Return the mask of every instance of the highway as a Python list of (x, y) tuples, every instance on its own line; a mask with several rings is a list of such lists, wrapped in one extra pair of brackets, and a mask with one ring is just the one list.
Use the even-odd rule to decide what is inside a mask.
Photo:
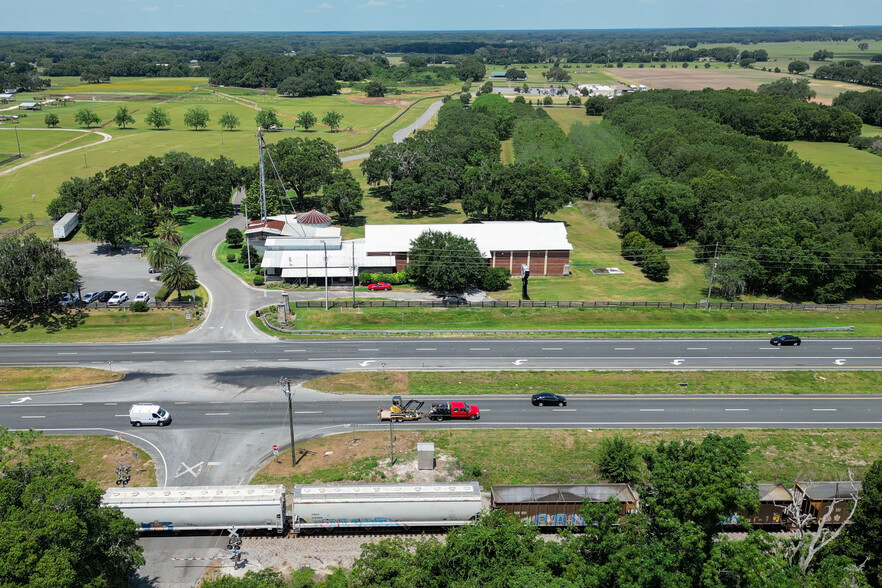
[(882, 339), (807, 338), (800, 347), (774, 347), (766, 339), (452, 339), (379, 339), (373, 339), (340, 339), (269, 341), (261, 343), (223, 342), (166, 342), (103, 344), (99, 343), (22, 345), (0, 345), (0, 365), (106, 365), (110, 362), (126, 371), (151, 366), (150, 370), (205, 371), (206, 363), (224, 363), (228, 366), (278, 365), (281, 361), (304, 364), (316, 369), (339, 371), (358, 369), (414, 370), (419, 369), (747, 369), (774, 370), (811, 369), (882, 369)]

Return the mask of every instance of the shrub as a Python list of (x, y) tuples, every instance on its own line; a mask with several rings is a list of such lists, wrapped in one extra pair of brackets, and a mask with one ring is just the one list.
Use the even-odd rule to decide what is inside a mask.
[(247, 247), (243, 247), (240, 253), (238, 258), (238, 262), (242, 264), (248, 264), (250, 255), (250, 261), (252, 268), (260, 263), (261, 259), (257, 252), (256, 248), (252, 245), (248, 245)]
[(148, 312), (148, 306), (145, 301), (135, 301), (129, 307), (130, 312)]
[(599, 449), (600, 453), (598, 460), (598, 472), (611, 483), (622, 483), (633, 484), (641, 481), (641, 471), (640, 451), (637, 445), (620, 434), (615, 435), (601, 440)]
[(236, 255), (233, 253), (228, 253), (226, 257), (227, 262), (230, 263), (234, 263), (236, 260)]
[(156, 294), (154, 298), (157, 300), (166, 301), (171, 293), (168, 289), (164, 283)]
[(254, 276), (252, 281), (254, 286), (260, 286), (264, 285), (265, 281), (264, 276), (260, 274), (258, 274)]
[(551, 95), (545, 95), (542, 101), (543, 105), (552, 105), (553, 103), (553, 99)]
[(645, 251), (652, 243), (640, 233), (636, 231), (631, 231), (623, 237), (621, 245), (621, 255), (626, 259), (630, 261), (636, 261), (640, 266)]
[(649, 253), (643, 263), (642, 270), (645, 276), (649, 279), (655, 281), (666, 281), (669, 275), (670, 265), (661, 247), (653, 244)]
[(238, 248), (243, 246), (244, 238), (241, 230), (232, 228), (227, 231), (225, 237), (225, 241), (229, 248)]
[(508, 268), (500, 267), (488, 267), (482, 281), (482, 288), (486, 291), (497, 291), (505, 289), (510, 285), (510, 272)]

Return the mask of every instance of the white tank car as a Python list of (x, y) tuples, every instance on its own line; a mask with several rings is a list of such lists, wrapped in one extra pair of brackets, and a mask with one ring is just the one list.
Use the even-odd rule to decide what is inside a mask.
[(257, 485), (251, 486), (175, 487), (134, 487), (112, 488), (107, 490), (102, 501), (103, 505), (120, 508), (123, 514), (137, 523), (140, 531), (205, 530), (230, 529), (272, 530), (281, 533), (285, 526), (285, 490), (283, 485)]
[(293, 492), (292, 511), (292, 523), (295, 531), (302, 529), (348, 527), (369, 527), (453, 526), (466, 524), (474, 520), (483, 510), (479, 484), (475, 482), (441, 484), (368, 484), (339, 486), (319, 485), (296, 485)]

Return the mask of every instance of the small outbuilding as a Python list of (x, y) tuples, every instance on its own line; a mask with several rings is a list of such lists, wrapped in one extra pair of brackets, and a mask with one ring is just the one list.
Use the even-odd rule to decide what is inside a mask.
[(36, 102), (23, 102), (19, 104), (19, 109), (26, 110), (41, 110), (42, 106)]

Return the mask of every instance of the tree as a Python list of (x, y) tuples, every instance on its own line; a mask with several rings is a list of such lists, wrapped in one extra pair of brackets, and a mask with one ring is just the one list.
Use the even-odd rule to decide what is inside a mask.
[(641, 453), (637, 445), (622, 435), (617, 433), (611, 437), (602, 438), (599, 448), (598, 467), (599, 472), (608, 482), (634, 484), (642, 480), (641, 461)]
[(64, 252), (50, 240), (41, 240), (29, 232), (21, 236), (8, 236), (0, 240), (0, 299), (6, 302), (14, 311), (32, 313), (53, 307), (56, 296), (63, 292), (76, 292), (76, 284), (80, 277), (75, 264), (65, 256)]
[(94, 241), (110, 244), (113, 248), (117, 248), (123, 243), (137, 238), (141, 230), (142, 223), (139, 214), (124, 199), (113, 197), (106, 196), (97, 198), (91, 202), (83, 215), (82, 228), (85, 234)]
[(772, 82), (760, 85), (757, 89), (758, 93), (774, 96), (806, 101), (816, 96), (816, 92), (810, 87), (810, 81), (805, 78), (793, 79), (784, 77)]
[(466, 57), (456, 66), (455, 70), (457, 78), (463, 81), (475, 81), (482, 80), (486, 74), (486, 68), (484, 64), (480, 59), (473, 57)]
[(381, 83), (377, 81), (372, 81), (367, 84), (365, 88), (365, 92), (367, 97), (384, 97), (386, 91), (386, 87)]
[(57, 115), (53, 113), (50, 113), (45, 115), (44, 119), (44, 123), (49, 127), (56, 127), (59, 123), (59, 119)]
[(201, 128), (205, 128), (210, 120), (210, 114), (204, 107), (196, 106), (187, 110), (184, 115), (184, 124), (198, 131)]
[(343, 118), (343, 115), (335, 111), (328, 111), (324, 116), (321, 123), (329, 127), (331, 131), (337, 131)]
[(882, 533), (882, 460), (876, 460), (866, 471), (863, 478), (859, 501), (850, 523), (844, 531), (844, 546), (840, 551), (849, 555), (858, 565), (864, 565), (868, 578), (873, 586), (879, 586), (882, 581)]
[(174, 220), (167, 219), (159, 222), (156, 227), (155, 232), (155, 236), (159, 239), (167, 242), (175, 246), (179, 246), (182, 244), (181, 229)]
[(542, 104), (547, 106), (553, 104), (553, 99), (551, 95), (545, 95), (542, 100)]
[(295, 124), (301, 126), (306, 131), (316, 125), (317, 120), (314, 114), (310, 111), (306, 111), (298, 114)]
[(74, 116), (75, 122), (89, 129), (93, 125), (100, 123), (100, 118), (95, 112), (88, 108), (84, 108), (77, 111)]
[(513, 68), (509, 68), (506, 72), (506, 78), (511, 81), (522, 80), (527, 79), (527, 72), (521, 69)]
[(225, 241), (228, 247), (233, 248), (238, 248), (242, 247), (244, 241), (244, 237), (242, 231), (238, 229), (232, 228), (227, 231), (225, 237)]
[(123, 105), (119, 107), (114, 118), (114, 121), (117, 126), (124, 129), (129, 125), (134, 124), (135, 120), (133, 116), (129, 113), (128, 107)]
[(511, 272), (507, 267), (487, 267), (481, 283), (481, 288), (486, 291), (499, 291), (508, 288), (510, 284)]
[(193, 267), (183, 257), (177, 256), (174, 260), (165, 267), (162, 272), (160, 278), (169, 292), (173, 292), (177, 290), (179, 299), (182, 290), (195, 288), (197, 285), (196, 273)]
[(337, 213), (339, 221), (344, 224), (349, 223), (354, 214), (362, 209), (363, 190), (347, 168), (334, 173), (333, 182), (323, 187), (322, 196), (322, 205), (327, 210), (332, 210)]
[(623, 232), (637, 231), (661, 246), (672, 247), (691, 238), (696, 235), (699, 202), (690, 187), (662, 176), (652, 176), (632, 186), (625, 198), (621, 213)]
[(136, 523), (125, 517), (119, 509), (101, 506), (103, 491), (95, 484), (77, 477), (77, 466), (73, 465), (70, 453), (56, 446), (37, 447), (33, 445), (37, 435), (33, 432), (12, 432), (0, 427), (0, 502), (3, 506), (0, 527), (3, 547), (0, 551), (0, 581), (7, 586), (50, 586), (60, 588), (124, 586), (130, 573), (144, 563)]
[(333, 182), (335, 171), (342, 168), (342, 164), (334, 146), (323, 139), (306, 139), (298, 137), (296, 138), (284, 139), (269, 147), (283, 180), (287, 186), (295, 191), (298, 197), (299, 206), (303, 204), (305, 196), (318, 191), (323, 186)]
[(239, 264), (246, 264), (250, 262), (252, 268), (260, 264), (261, 259), (256, 249), (253, 245), (249, 244), (241, 249), (238, 259)]
[(604, 96), (594, 96), (586, 99), (585, 102), (585, 108), (587, 116), (602, 116), (605, 110), (609, 104), (610, 100)]
[(565, 82), (570, 80), (570, 74), (565, 70), (556, 65), (544, 72), (543, 71), (543, 75), (548, 81), (557, 82)]
[(340, 85), (336, 81), (333, 74), (329, 71), (309, 70), (298, 76), (292, 76), (282, 81), (277, 88), (277, 94), (285, 96), (299, 96), (304, 97), (326, 95), (332, 95), (338, 93), (340, 89)]
[(791, 61), (788, 65), (788, 72), (796, 74), (802, 73), (809, 70), (810, 68), (809, 64), (803, 61), (795, 60), (797, 61)]
[(177, 259), (177, 248), (171, 242), (161, 239), (154, 242), (147, 248), (146, 253), (147, 258), (152, 268), (156, 271), (160, 271)]
[(867, 51), (869, 47), (869, 44), (865, 42), (862, 42), (858, 44), (858, 47), (860, 51)]
[(811, 61), (824, 61), (827, 59), (834, 59), (834, 53), (830, 50), (826, 50), (822, 49), (815, 52), (812, 56)]
[(257, 126), (265, 130), (268, 130), (274, 127), (278, 128), (282, 126), (278, 118), (276, 110), (271, 108), (263, 109), (256, 115), (255, 120)]
[(500, 94), (483, 93), (474, 100), (471, 106), (472, 110), (488, 115), (492, 119), (497, 135), (500, 140), (505, 140), (511, 137), (515, 121), (515, 113), (514, 108), (510, 102)]
[(474, 240), (448, 233), (428, 230), (424, 232), (411, 242), (409, 254), (409, 262), (406, 268), (408, 277), (420, 288), (437, 292), (462, 292), (468, 289), (480, 287), (487, 265)]
[(162, 128), (167, 127), (171, 124), (171, 119), (167, 112), (162, 107), (152, 107), (145, 118), (145, 122), (149, 125), (154, 127), (158, 130)]
[(219, 122), (221, 128), (231, 131), (240, 126), (240, 121), (239, 117), (232, 113), (226, 112), (220, 117)]

